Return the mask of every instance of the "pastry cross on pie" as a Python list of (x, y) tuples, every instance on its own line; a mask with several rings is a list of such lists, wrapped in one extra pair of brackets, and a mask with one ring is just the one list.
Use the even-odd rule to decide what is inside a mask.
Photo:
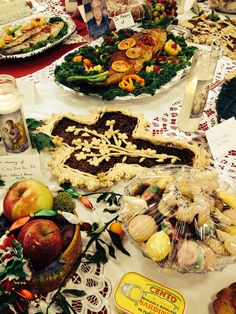
[(52, 159), (49, 165), (52, 170), (52, 174), (59, 178), (60, 183), (65, 182), (69, 182), (76, 187), (84, 187), (92, 191), (102, 187), (110, 187), (117, 181), (124, 179), (130, 179), (145, 169), (161, 164), (185, 164), (200, 168), (204, 167), (208, 162), (209, 154), (195, 143), (188, 143), (183, 140), (178, 140), (172, 137), (167, 138), (161, 135), (153, 136), (149, 130), (149, 123), (144, 119), (142, 114), (136, 115), (132, 115), (129, 110), (120, 110), (109, 108), (102, 108), (88, 115), (62, 114), (53, 114), (39, 130), (53, 137), (56, 148), (52, 155)]

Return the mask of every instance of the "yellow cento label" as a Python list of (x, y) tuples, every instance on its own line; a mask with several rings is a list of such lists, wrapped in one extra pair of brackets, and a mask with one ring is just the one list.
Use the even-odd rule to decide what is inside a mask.
[(184, 313), (186, 307), (184, 297), (178, 292), (172, 289), (157, 282), (151, 280), (137, 273), (131, 272), (124, 275), (119, 283), (114, 295), (115, 300), (117, 307), (121, 309), (124, 313), (139, 314), (141, 313), (146, 314), (180, 314)]

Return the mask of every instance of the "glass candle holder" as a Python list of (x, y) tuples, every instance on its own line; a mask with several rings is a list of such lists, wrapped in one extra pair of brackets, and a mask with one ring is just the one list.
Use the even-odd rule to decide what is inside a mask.
[(0, 75), (0, 132), (2, 139), (6, 152), (11, 153), (20, 153), (25, 151), (30, 148), (30, 143), (25, 121), (21, 107), (21, 98), (18, 91), (15, 78), (12, 76), (2, 74), (4, 75)]
[(214, 74), (216, 68), (217, 62), (221, 54), (219, 47), (212, 47), (210, 51), (204, 50), (200, 50), (196, 51), (193, 57), (192, 63), (186, 84), (184, 97), (180, 114), (178, 122), (178, 127), (183, 131), (188, 132), (192, 132), (197, 131), (199, 126), (202, 115), (208, 96), (209, 91)]

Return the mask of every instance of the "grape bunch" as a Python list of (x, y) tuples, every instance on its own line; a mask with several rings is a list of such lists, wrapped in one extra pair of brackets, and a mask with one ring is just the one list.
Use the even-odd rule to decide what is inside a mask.
[(153, 19), (155, 22), (159, 22), (161, 18), (165, 17), (165, 16), (169, 17), (173, 17), (173, 18), (177, 16), (177, 4), (175, 0), (153, 0), (152, 3), (153, 10), (152, 15), (153, 15)]

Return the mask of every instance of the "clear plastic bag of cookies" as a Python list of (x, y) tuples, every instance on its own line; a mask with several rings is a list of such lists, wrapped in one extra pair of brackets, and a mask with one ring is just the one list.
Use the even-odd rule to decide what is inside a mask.
[(222, 179), (214, 169), (197, 170), (187, 166), (159, 166), (142, 174), (130, 181), (124, 192), (120, 217), (126, 231), (130, 237), (145, 255), (158, 263), (163, 268), (184, 273), (192, 272), (201, 273), (222, 269), (227, 265), (236, 261), (236, 193), (228, 182)]

